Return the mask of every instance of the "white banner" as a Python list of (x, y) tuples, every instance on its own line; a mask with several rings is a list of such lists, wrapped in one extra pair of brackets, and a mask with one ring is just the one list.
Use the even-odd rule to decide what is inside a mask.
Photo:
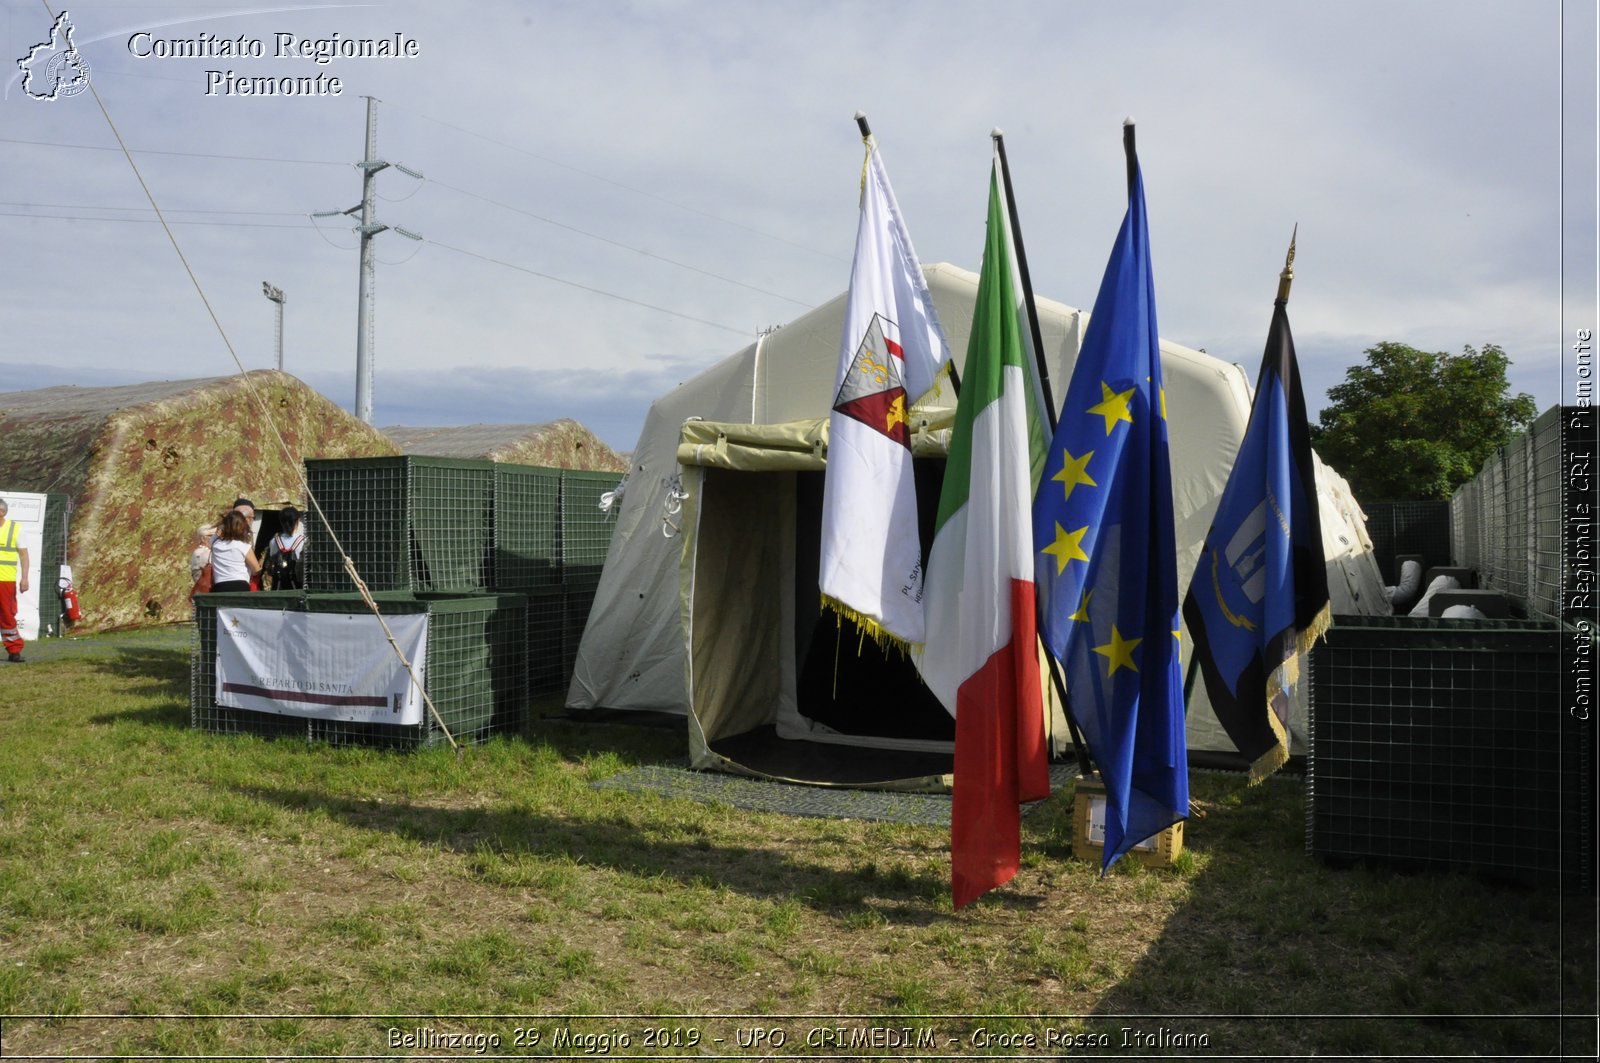
[[(40, 600), (44, 593), (59, 594), (52, 574), (50, 588), (41, 588), (42, 538), (46, 509), (46, 495), (41, 494), (0, 491), (0, 497), (5, 499), (9, 507), (8, 518), (19, 525), (18, 547), (29, 551), (29, 591), (18, 594), (18, 628), (24, 640), (31, 641), (40, 638)], [(51, 631), (51, 635), (60, 635), (61, 631)]]
[(419, 690), (426, 676), (427, 614), (392, 615), (384, 618), (413, 669), (414, 682), (385, 638), (377, 617), (370, 614), (334, 614), (223, 607), (217, 610), (216, 703), (220, 706), (339, 721), (416, 726), (423, 721), (423, 703)]

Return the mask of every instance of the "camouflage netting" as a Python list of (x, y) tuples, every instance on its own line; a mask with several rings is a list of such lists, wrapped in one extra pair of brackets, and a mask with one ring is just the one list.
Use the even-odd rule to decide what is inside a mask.
[[(197, 525), (213, 520), (236, 496), (245, 495), (269, 509), (290, 501), (305, 508), (299, 465), (304, 458), (395, 456), (395, 444), (292, 376), (267, 369), (236, 376), (97, 388), (66, 386), (0, 395), (0, 468), (6, 490), (67, 493), (74, 505), (68, 557), (86, 612), (78, 631), (99, 631), (188, 618), (189, 558)], [(285, 456), (251, 392), (252, 387), (266, 405), (289, 453)]]
[(478, 458), (501, 462), (565, 469), (625, 472), (629, 462), (572, 418), (542, 424), (500, 425), (476, 425), (457, 427), (419, 427), (393, 426), (381, 430), (406, 454), (456, 458)]

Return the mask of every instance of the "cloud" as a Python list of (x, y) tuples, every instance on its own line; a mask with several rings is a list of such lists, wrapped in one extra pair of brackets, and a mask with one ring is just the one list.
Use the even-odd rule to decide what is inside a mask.
[[(1506, 2), (1292, 5), (1243, 0), (1201, 6), (1030, 2), (878, 4), (857, 0), (756, 6), (728, 1), (517, 4), (502, 0), (462, 10), (391, 4), (231, 13), (161, 31), (256, 36), (414, 36), (422, 54), (413, 60), (136, 59), (120, 32), (172, 22), (172, 8), (150, 5), (73, 11), (94, 84), (172, 226), (204, 302), (148, 205), (116, 141), (91, 99), (4, 100), (8, 161), (1, 278), (14, 387), (217, 375), (236, 371), (213, 314), (245, 367), (272, 365), (273, 309), (259, 293), (263, 279), (285, 290), (285, 367), (344, 403), (352, 398), (358, 274), (352, 218), (306, 222), (307, 212), (348, 208), (360, 198), (366, 93), (378, 97), (377, 154), (425, 174), (421, 183), (392, 168), (377, 175), (377, 220), (424, 234), (428, 244), (378, 234), (373, 345), (379, 419), (426, 414), (428, 423), (598, 417), (607, 442), (631, 447), (651, 396), (847, 286), (861, 152), (851, 113), (868, 112), (921, 258), (977, 268), (991, 127), (1005, 128), (1034, 279), (1041, 295), (1089, 306), (1125, 204), (1119, 123), (1135, 116), (1150, 205), (1160, 322), (1167, 337), (1254, 367), (1290, 228), (1301, 225), (1293, 320), (1321, 361), (1306, 370), (1313, 404), (1378, 339), (1448, 350), (1494, 342), (1507, 348), (1517, 386), (1548, 406), (1560, 397), (1559, 352), (1574, 322), (1593, 324), (1593, 202), (1569, 190), (1593, 187), (1593, 102), (1558, 42), (1593, 38), (1593, 8)], [(204, 71), (216, 66), (249, 76), (326, 71), (346, 81), (340, 97), (283, 99), (205, 96)], [(49, 28), (42, 8), (6, 4), (12, 53)]]

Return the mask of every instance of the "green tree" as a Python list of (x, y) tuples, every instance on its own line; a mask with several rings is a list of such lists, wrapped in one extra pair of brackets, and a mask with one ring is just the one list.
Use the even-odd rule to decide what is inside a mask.
[(1322, 457), (1348, 480), (1357, 499), (1366, 502), (1448, 498), (1456, 487), (1472, 478), (1491, 454), (1538, 413), (1532, 396), (1522, 393), (1510, 397), (1506, 372), (1509, 362), (1502, 349), (1490, 343), (1479, 350), (1467, 345), (1461, 355), (1420, 351), (1403, 344), (1384, 342), (1366, 350), (1367, 364), (1348, 369), (1345, 382), (1328, 390), (1329, 401), (1311, 432), (1313, 445)]

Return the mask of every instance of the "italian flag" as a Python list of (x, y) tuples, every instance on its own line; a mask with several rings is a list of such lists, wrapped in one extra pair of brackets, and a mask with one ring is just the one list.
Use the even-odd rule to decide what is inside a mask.
[(926, 640), (917, 658), (922, 677), (956, 719), (955, 763), (951, 842), (953, 900), (957, 909), (1015, 876), (1020, 858), (1020, 803), (1049, 796), (1035, 615), (1031, 515), (1034, 482), (1030, 441), (1043, 436), (1035, 373), (1030, 356), (997, 157), (990, 190), (987, 236), (973, 321), (926, 579)]

